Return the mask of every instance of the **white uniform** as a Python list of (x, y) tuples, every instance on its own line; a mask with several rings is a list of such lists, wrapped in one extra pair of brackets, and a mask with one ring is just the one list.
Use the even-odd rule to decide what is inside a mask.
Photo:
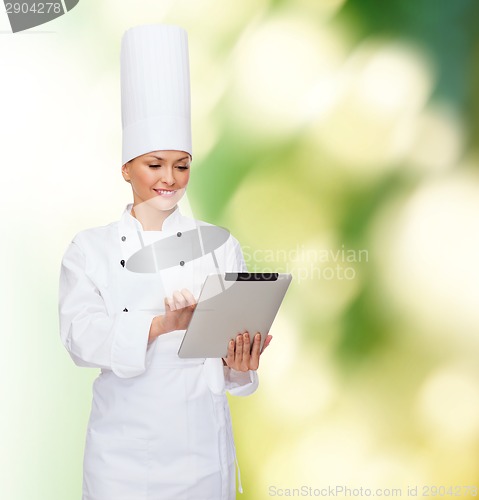
[[(212, 256), (208, 255), (157, 273), (132, 273), (124, 265), (128, 258), (143, 246), (157, 239), (174, 236), (181, 238), (181, 232), (195, 228), (195, 221), (183, 216), (177, 208), (164, 222), (162, 231), (143, 231), (141, 224), (130, 214), (131, 204), (126, 207), (120, 221), (77, 233), (62, 259), (59, 311), (62, 341), (77, 365), (101, 368), (101, 372), (94, 382), (92, 407), (87, 432), (84, 460), (83, 485), (83, 500), (215, 500), (235, 498), (235, 452), (226, 390), (235, 395), (249, 395), (257, 389), (258, 379), (255, 371), (239, 372), (223, 366), (221, 359), (180, 359), (177, 354), (184, 330), (162, 335), (148, 345), (150, 322), (163, 309), (164, 297), (179, 289), (188, 288), (197, 297), (206, 275), (217, 271)], [(220, 271), (247, 271), (237, 239), (230, 236), (226, 243), (215, 252)]]

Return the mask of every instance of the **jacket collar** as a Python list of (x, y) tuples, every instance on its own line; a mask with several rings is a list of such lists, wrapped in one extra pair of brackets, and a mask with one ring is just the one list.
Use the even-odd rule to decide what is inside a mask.
[[(121, 218), (118, 224), (118, 237), (120, 242), (123, 258), (125, 260), (146, 244), (143, 241), (142, 234), (145, 232), (139, 220), (130, 214), (134, 203), (128, 203), (125, 208)], [(162, 233), (167, 236), (178, 231), (185, 231), (196, 227), (196, 221), (182, 215), (178, 207), (164, 220), (162, 228)]]
[[(186, 218), (182, 216), (178, 206), (176, 206), (175, 210), (165, 218), (162, 227), (162, 232), (168, 233), (176, 230), (177, 227), (181, 226)], [(125, 208), (122, 219), (125, 218), (125, 224), (131, 227), (136, 231), (144, 232), (144, 230), (139, 220), (130, 214), (134, 203), (128, 203)]]

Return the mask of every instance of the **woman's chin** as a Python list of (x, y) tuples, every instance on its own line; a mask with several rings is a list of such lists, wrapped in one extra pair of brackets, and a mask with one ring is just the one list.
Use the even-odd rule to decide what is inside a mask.
[(185, 189), (179, 189), (173, 196), (169, 196), (157, 195), (149, 199), (147, 203), (150, 207), (162, 211), (168, 211), (173, 209), (181, 199), (184, 195)]

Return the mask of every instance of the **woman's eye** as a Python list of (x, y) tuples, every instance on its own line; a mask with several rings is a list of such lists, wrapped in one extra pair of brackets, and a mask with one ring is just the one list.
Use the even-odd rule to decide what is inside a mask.
[[(188, 166), (178, 165), (180, 166), (176, 166), (175, 168), (181, 171), (184, 171), (189, 169), (189, 166)], [(148, 165), (149, 168), (153, 169), (157, 169), (162, 167), (162, 165)]]

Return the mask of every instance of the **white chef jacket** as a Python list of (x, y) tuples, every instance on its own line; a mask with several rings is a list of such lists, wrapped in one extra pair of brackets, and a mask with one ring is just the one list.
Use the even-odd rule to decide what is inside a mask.
[[(258, 386), (257, 371), (239, 372), (223, 366), (221, 359), (213, 358), (180, 359), (177, 354), (185, 330), (169, 332), (148, 343), (149, 330), (153, 317), (163, 312), (164, 296), (171, 296), (174, 290), (189, 289), (197, 299), (206, 275), (218, 271), (211, 254), (186, 262), (178, 255), (179, 265), (154, 273), (133, 273), (124, 265), (130, 256), (153, 241), (169, 237), (181, 237), (182, 232), (207, 224), (183, 216), (178, 208), (166, 218), (161, 231), (144, 231), (139, 221), (131, 215), (132, 203), (125, 208), (121, 219), (108, 225), (81, 231), (73, 238), (62, 259), (59, 294), (60, 335), (64, 345), (77, 365), (100, 368), (101, 372), (94, 382), (91, 414), (88, 424), (83, 467), (83, 500), (229, 500), (235, 498), (235, 453), (230, 414), (225, 391), (242, 396), (251, 394)], [(247, 271), (238, 241), (231, 234), (227, 241), (214, 252), (220, 272), (236, 272)]]

